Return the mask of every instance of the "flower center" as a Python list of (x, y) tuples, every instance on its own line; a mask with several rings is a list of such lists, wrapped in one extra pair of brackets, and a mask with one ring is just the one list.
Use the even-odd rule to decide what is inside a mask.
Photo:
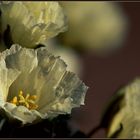
[(9, 102), (12, 103), (18, 106), (21, 105), (26, 107), (31, 110), (34, 109), (38, 108), (38, 106), (35, 102), (35, 101), (37, 97), (36, 95), (32, 95), (28, 94), (25, 96), (23, 95), (23, 91), (21, 91), (23, 90), (19, 91), (18, 97), (16, 96)]

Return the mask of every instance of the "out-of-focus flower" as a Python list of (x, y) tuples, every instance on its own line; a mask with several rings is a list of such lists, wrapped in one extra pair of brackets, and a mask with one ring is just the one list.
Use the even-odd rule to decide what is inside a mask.
[(62, 9), (58, 3), (56, 2), (15, 2), (9, 1), (11, 2), (4, 2), (4, 1), (0, 3), (1, 19), (1, 34), (2, 36), (5, 40), (6, 45), (12, 46), (11, 45), (11, 44), (16, 43), (21, 45), (22, 46), (32, 48), (36, 47), (36, 45), (40, 44), (42, 41), (47, 40), (66, 30), (66, 21), (65, 16)]
[(137, 78), (131, 83), (121, 89), (117, 92), (115, 97), (112, 101), (110, 108), (110, 111), (108, 111), (108, 117), (109, 115), (111, 116), (108, 120), (109, 122), (105, 124), (108, 124), (108, 128), (107, 135), (108, 137), (119, 138), (140, 138), (140, 117), (139, 119), (140, 113), (140, 78)]
[(79, 49), (83, 49), (85, 51), (89, 51), (93, 50), (96, 53), (100, 53), (98, 54), (104, 53), (104, 54), (109, 52), (119, 47), (124, 39), (126, 33), (127, 25), (127, 19), (123, 12), (122, 13), (121, 7), (115, 3), (109, 2), (62, 2), (60, 3), (64, 8), (64, 10), (68, 18), (69, 28), (69, 30), (65, 33), (61, 35), (60, 34), (60, 39), (62, 38), (63, 43), (66, 45), (75, 47)]
[(52, 40), (49, 42), (47, 42), (47, 47), (48, 51), (55, 55), (56, 56), (60, 56), (61, 59), (62, 57), (63, 61), (64, 59), (67, 65), (67, 70), (71, 71), (75, 73), (80, 76), (82, 76), (82, 61), (81, 61), (79, 56), (76, 54), (74, 50), (73, 51), (70, 47), (62, 46), (64, 45), (59, 45), (56, 43), (51, 43), (54, 41)]
[(34, 122), (37, 122), (42, 119), (47, 118), (51, 118), (55, 117), (60, 114), (71, 113), (71, 109), (75, 107), (79, 107), (79, 106), (84, 104), (84, 100), (87, 88), (83, 82), (79, 80), (79, 78), (73, 73), (66, 70), (66, 64), (59, 57), (55, 57), (47, 51), (46, 47), (36, 49), (36, 50), (31, 49), (23, 48), (15, 44), (8, 51), (8, 49), (1, 53), (0, 54), (0, 109), (5, 113), (1, 113), (6, 115), (11, 120), (19, 120), (22, 124), (26, 124)]

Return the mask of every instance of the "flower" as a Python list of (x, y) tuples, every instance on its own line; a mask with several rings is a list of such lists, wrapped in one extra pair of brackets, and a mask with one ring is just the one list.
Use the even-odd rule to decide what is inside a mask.
[(78, 77), (73, 73), (66, 70), (66, 65), (63, 60), (58, 57), (54, 56), (47, 51), (46, 47), (42, 47), (34, 50), (34, 49), (23, 48), (15, 43), (11, 48), (4, 51), (0, 54), (0, 108), (10, 120), (19, 120), (23, 124), (27, 124), (37, 122), (42, 119), (55, 117), (61, 114), (71, 113), (72, 108), (77, 107), (84, 104), (84, 100), (87, 89), (88, 89), (82, 81), (80, 81)]
[(63, 34), (59, 36), (62, 42), (67, 46), (69, 46), (77, 49), (77, 48), (81, 50), (93, 52), (97, 54), (105, 54), (121, 46), (123, 40), (126, 34), (127, 24), (127, 19), (121, 8), (117, 4), (109, 2), (60, 2), (60, 3), (63, 7), (68, 19), (69, 26), (69, 30)]
[(110, 121), (106, 123), (107, 125), (107, 137), (111, 137), (123, 139), (124, 138), (140, 138), (140, 128), (139, 121), (140, 121), (139, 117), (140, 113), (139, 114), (140, 106), (140, 79), (139, 77), (135, 79), (127, 85), (123, 87), (113, 96), (112, 101), (114, 101), (110, 104), (109, 108), (106, 113), (108, 113), (108, 117), (110, 114), (110, 118), (107, 120)]
[(33, 48), (35, 47), (45, 40), (47, 40), (66, 30), (66, 19), (62, 9), (58, 3), (59, 2), (15, 2), (9, 1), (11, 2), (1, 2), (0, 4), (1, 18), (1, 33), (4, 39), (6, 39), (5, 43), (9, 46), (8, 47), (15, 43), (25, 47)]

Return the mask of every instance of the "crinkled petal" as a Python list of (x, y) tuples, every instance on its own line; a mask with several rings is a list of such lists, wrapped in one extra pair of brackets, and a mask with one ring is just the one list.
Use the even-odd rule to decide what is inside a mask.
[(7, 50), (2, 53), (3, 58), (5, 59), (6, 67), (9, 69), (15, 70), (15, 69), (21, 72), (21, 73), (15, 80), (12, 84), (10, 88), (8, 97), (8, 101), (10, 100), (19, 93), (19, 90), (30, 92), (33, 89), (29, 88), (30, 86), (30, 81), (33, 79), (28, 80), (29, 78), (29, 73), (36, 67), (37, 67), (38, 60), (37, 62), (36, 52), (35, 51), (30, 49), (31, 50), (24, 49), (26, 48), (20, 49), (22, 48), (17, 45), (14, 45), (10, 48), (12, 49)]
[(45, 105), (46, 103), (48, 104), (55, 100), (56, 97), (55, 92), (56, 88), (58, 85), (61, 78), (64, 74), (66, 70), (66, 64), (57, 57), (52, 56), (54, 55), (49, 54), (47, 50), (45, 49), (47, 48), (40, 48), (37, 50), (38, 54), (38, 59), (39, 63), (38, 64), (40, 68), (41, 66), (41, 71), (44, 76), (43, 75), (44, 79), (44, 82), (45, 80), (44, 84), (43, 84), (40, 92), (41, 92), (40, 96), (40, 100), (38, 102), (40, 108), (42, 108), (42, 107), (47, 105)]
[(5, 103), (2, 109), (7, 113), (7, 115), (10, 119), (12, 121), (16, 120), (16, 119), (24, 125), (24, 124), (36, 122), (37, 119), (37, 122), (41, 120), (42, 119), (46, 118), (47, 114), (42, 114), (35, 110), (28, 110), (26, 107), (22, 106), (17, 106), (13, 104), (9, 103)]
[(18, 69), (20, 72), (21, 70), (23, 74), (23, 72), (26, 73), (30, 73), (34, 68), (35, 66), (36, 68), (38, 61), (37, 63), (37, 59), (36, 55), (37, 57), (36, 51), (35, 51), (32, 49), (29, 50), (25, 48), (23, 48), (20, 46), (15, 44), (15, 45), (12, 46), (11, 49), (8, 50), (8, 49), (2, 53), (3, 56), (5, 60), (7, 68)]
[(54, 115), (55, 116), (62, 114), (71, 113), (72, 108), (77, 107), (81, 106), (79, 105), (84, 105), (85, 94), (86, 94), (88, 87), (81, 81), (80, 80), (74, 73), (68, 72), (66, 71), (62, 78), (60, 80), (59, 84), (56, 89), (55, 92), (55, 94), (56, 100), (52, 102), (51, 103), (50, 105), (42, 107), (40, 110), (40, 112), (44, 112), (48, 110), (49, 110), (49, 112), (48, 114), (50, 117)]
[(0, 104), (3, 104), (3, 101), (6, 101), (9, 90), (9, 88), (15, 79), (20, 75), (20, 71), (18, 71), (15, 67), (14, 69), (10, 68), (7, 67), (7, 64), (4, 59), (3, 54), (0, 54)]
[(17, 106), (13, 104), (9, 103), (6, 103), (4, 106), (4, 110), (10, 115), (10, 119), (13, 120), (13, 119), (17, 119), (23, 123), (23, 124), (28, 123), (32, 123), (36, 118), (35, 114), (34, 116), (33, 113), (26, 108), (27, 107), (21, 106)]
[[(47, 80), (42, 87), (40, 97), (38, 102), (39, 108), (42, 113), (47, 111), (56, 112), (61, 112), (61, 114), (68, 113), (70, 113), (72, 108), (75, 107), (77, 107), (84, 103), (85, 94), (87, 90), (87, 88), (74, 73), (68, 72), (66, 70), (66, 65), (63, 60), (62, 60), (57, 57), (51, 56), (53, 55), (48, 55), (46, 48), (41, 48), (37, 50), (38, 54), (38, 63), (42, 70), (47, 73), (44, 76)], [(48, 59), (45, 59), (47, 55)], [(49, 67), (49, 71), (48, 69)], [(47, 107), (46, 105), (47, 103)]]

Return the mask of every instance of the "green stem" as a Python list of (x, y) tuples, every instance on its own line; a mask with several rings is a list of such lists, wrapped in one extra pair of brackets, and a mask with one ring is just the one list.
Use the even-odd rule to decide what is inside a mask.
[(95, 133), (96, 132), (102, 127), (99, 125), (95, 127), (87, 134), (88, 138), (92, 137), (93, 133), (94, 135)]
[(6, 119), (4, 117), (0, 122), (0, 131), (1, 131), (6, 121)]

